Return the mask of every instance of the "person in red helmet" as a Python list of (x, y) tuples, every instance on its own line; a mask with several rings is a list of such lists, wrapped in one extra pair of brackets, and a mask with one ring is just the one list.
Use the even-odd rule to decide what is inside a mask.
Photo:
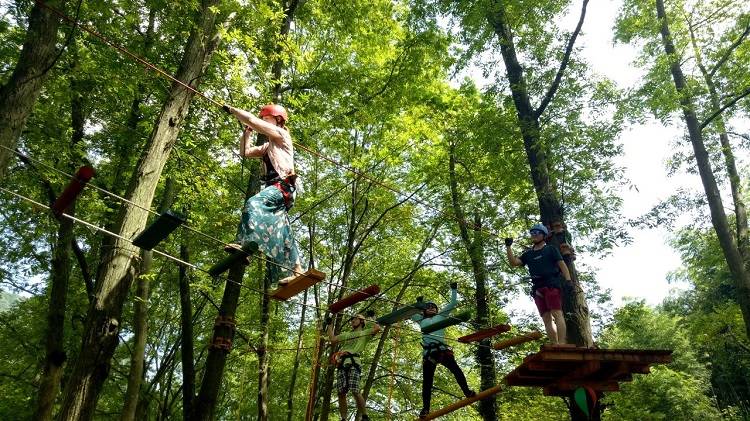
[[(257, 244), (259, 249), (276, 264), (268, 265), (268, 274), (272, 284), (286, 285), (298, 273), (303, 272), (300, 262), (299, 253), (287, 212), (293, 205), (296, 180), (293, 143), (286, 125), (289, 116), (283, 106), (275, 104), (269, 104), (262, 107), (257, 117), (246, 111), (226, 105), (222, 109), (235, 116), (245, 127), (239, 143), (240, 157), (261, 158), (265, 168), (265, 187), (257, 194), (247, 200), (244, 206), (235, 244), (226, 247), (227, 251), (234, 251), (253, 243)], [(253, 130), (269, 140), (257, 146), (253, 144), (251, 137)], [(294, 273), (288, 274), (288, 268), (292, 268)]]

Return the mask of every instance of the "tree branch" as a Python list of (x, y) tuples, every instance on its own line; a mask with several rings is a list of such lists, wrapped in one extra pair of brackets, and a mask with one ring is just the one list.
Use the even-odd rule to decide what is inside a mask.
[(580, 17), (576, 27), (574, 31), (569, 38), (564, 55), (559, 68), (553, 81), (538, 108), (534, 112), (534, 117), (539, 118), (551, 101), (559, 87), (564, 71), (569, 63), (574, 45), (582, 27), (585, 17), (587, 5), (589, 0), (584, 0), (582, 6)]
[(713, 77), (714, 75), (724, 63), (728, 60), (732, 53), (742, 42), (750, 33), (750, 22), (748, 22), (745, 29), (741, 35), (729, 46), (722, 56), (711, 69), (708, 76)]
[(742, 99), (750, 95), (750, 85), (741, 93), (728, 102), (719, 109), (713, 113), (706, 119), (701, 123), (700, 128), (702, 130), (716, 118), (724, 112), (727, 109), (733, 106)]

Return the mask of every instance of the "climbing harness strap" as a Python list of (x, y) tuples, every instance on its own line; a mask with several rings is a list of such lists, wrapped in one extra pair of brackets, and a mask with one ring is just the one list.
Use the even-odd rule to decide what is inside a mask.
[(295, 185), (297, 176), (295, 173), (285, 178), (275, 178), (267, 182), (267, 186), (274, 186), (281, 192), (283, 197), (286, 210), (288, 211), (292, 208), (294, 201), (294, 193), (296, 189)]

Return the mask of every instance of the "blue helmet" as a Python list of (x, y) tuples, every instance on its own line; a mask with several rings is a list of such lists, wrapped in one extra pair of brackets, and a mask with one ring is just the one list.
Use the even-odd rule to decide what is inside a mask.
[(536, 223), (538, 224), (533, 225), (529, 230), (530, 233), (534, 231), (541, 231), (546, 237), (549, 233), (549, 232), (546, 226), (540, 223)]

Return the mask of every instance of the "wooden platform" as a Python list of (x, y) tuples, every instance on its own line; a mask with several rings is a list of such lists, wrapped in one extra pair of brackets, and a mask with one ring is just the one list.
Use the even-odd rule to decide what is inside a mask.
[(587, 386), (598, 392), (618, 391), (620, 382), (632, 381), (632, 374), (646, 374), (650, 372), (650, 366), (654, 364), (666, 364), (672, 361), (672, 350), (646, 350), (581, 348), (570, 345), (543, 345), (537, 353), (527, 356), (521, 364), (505, 377), (505, 383), (510, 386), (542, 387), (547, 396), (569, 396), (577, 387)]
[(285, 301), (312, 286), (326, 278), (324, 273), (314, 269), (310, 269), (302, 274), (297, 276), (285, 286), (278, 288), (270, 293), (271, 298), (282, 301)]

